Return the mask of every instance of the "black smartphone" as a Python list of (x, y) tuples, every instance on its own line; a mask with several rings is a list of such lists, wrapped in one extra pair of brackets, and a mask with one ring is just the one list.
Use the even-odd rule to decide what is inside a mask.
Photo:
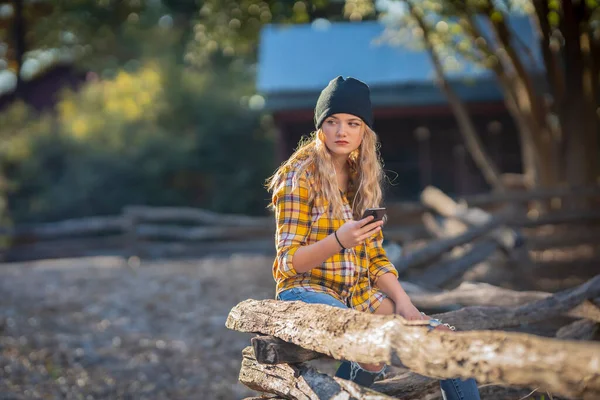
[(373, 214), (374, 218), (374, 219), (367, 224), (368, 226), (368, 224), (382, 220), (385, 222), (386, 214), (386, 208), (384, 207), (381, 207), (377, 208), (367, 208), (364, 213), (361, 219), (363, 219)]

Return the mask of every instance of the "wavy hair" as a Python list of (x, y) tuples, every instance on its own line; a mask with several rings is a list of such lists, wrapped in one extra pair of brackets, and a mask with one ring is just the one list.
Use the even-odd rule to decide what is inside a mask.
[[(331, 154), (324, 141), (324, 133), (320, 129), (311, 133), (310, 138), (303, 138), (295, 151), (275, 172), (266, 182), (266, 187), (270, 192), (275, 193), (281, 185), (285, 184), (286, 176), (290, 171), (295, 170), (293, 188), (297, 185), (298, 177), (306, 170), (310, 170), (314, 177), (315, 183), (313, 190), (309, 191), (309, 201), (313, 201), (317, 196), (321, 196), (331, 204), (333, 218), (343, 219), (342, 212), (343, 204), (339, 191), (336, 178), (336, 172)], [(348, 159), (351, 181), (353, 186), (354, 198), (352, 202), (352, 213), (355, 220), (360, 219), (366, 209), (370, 207), (378, 207), (382, 201), (383, 165), (379, 152), (380, 144), (376, 133), (363, 123), (364, 130), (361, 145), (349, 155)], [(269, 206), (274, 207), (273, 202)]]

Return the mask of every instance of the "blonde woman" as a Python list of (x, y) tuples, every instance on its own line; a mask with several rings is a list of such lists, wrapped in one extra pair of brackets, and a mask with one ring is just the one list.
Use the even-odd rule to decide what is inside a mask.
[[(429, 319), (414, 306), (398, 280), (398, 273), (387, 257), (383, 248), (382, 221), (373, 222), (373, 216), (361, 218), (366, 209), (379, 206), (382, 200), (381, 186), (383, 174), (378, 152), (378, 137), (372, 129), (373, 119), (369, 87), (364, 83), (351, 77), (344, 79), (340, 76), (331, 81), (319, 96), (315, 110), (315, 131), (310, 139), (301, 143), (296, 151), (266, 182), (271, 193), (277, 226), (276, 239), (276, 257), (273, 267), (277, 298), (286, 301), (296, 300), (379, 314), (399, 314), (408, 319)], [(343, 362), (335, 375), (369, 387), (382, 372), (384, 366)], [(442, 392), (446, 399), (480, 399), (474, 380), (449, 379), (441, 382)], [(438, 329), (447, 329), (442, 324)]]

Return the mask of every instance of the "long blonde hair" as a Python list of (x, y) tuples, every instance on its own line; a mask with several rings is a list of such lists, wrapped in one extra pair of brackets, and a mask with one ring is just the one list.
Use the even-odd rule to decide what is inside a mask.
[[(324, 140), (324, 133), (320, 129), (311, 133), (310, 138), (301, 140), (296, 150), (275, 172), (266, 182), (266, 189), (275, 194), (281, 184), (285, 184), (286, 176), (291, 170), (295, 169), (293, 186), (297, 185), (297, 180), (304, 170), (309, 169), (313, 174), (315, 182), (313, 189), (309, 193), (309, 201), (313, 201), (319, 194), (331, 204), (333, 218), (343, 219), (342, 214), (343, 203), (339, 192), (333, 160)], [(370, 207), (378, 207), (382, 199), (382, 185), (384, 176), (379, 151), (379, 141), (376, 133), (364, 123), (364, 131), (363, 138), (360, 146), (348, 156), (350, 171), (350, 176), (354, 185), (355, 196), (352, 202), (352, 213), (355, 220), (360, 219), (366, 209)]]

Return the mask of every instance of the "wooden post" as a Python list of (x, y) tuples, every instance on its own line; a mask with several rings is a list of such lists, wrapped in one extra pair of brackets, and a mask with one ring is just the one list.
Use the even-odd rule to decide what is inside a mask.
[(431, 144), (430, 137), (430, 130), (426, 127), (421, 126), (416, 129), (414, 133), (418, 143), (418, 155), (420, 183), (421, 189), (422, 189), (432, 184), (432, 165), (430, 145)]
[(125, 253), (128, 260), (128, 264), (136, 263), (135, 267), (139, 265), (140, 251), (141, 253), (140, 246), (137, 235), (138, 217), (134, 211), (126, 207), (123, 211), (124, 221), (124, 239), (123, 243), (125, 247)]

